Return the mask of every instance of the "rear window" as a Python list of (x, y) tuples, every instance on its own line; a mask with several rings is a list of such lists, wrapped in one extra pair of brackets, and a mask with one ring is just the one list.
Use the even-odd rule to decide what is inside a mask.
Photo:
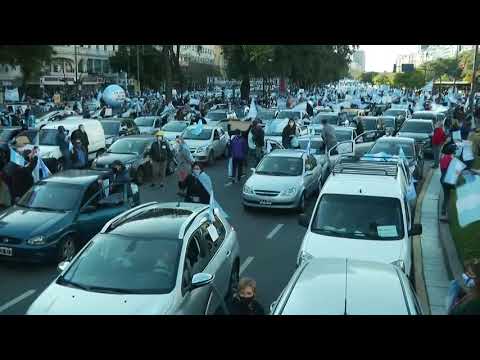
[(320, 200), (312, 225), (311, 231), (323, 235), (344, 238), (353, 238), (363, 240), (379, 240), (383, 241), (396, 240), (401, 240), (404, 236), (404, 230), (402, 210), (400, 201), (395, 198), (355, 195), (333, 194), (324, 194)]
[(433, 130), (432, 123), (431, 123), (427, 121), (423, 122), (417, 121), (419, 122), (413, 122), (408, 121), (401, 127), (400, 132), (422, 133), (431, 133)]

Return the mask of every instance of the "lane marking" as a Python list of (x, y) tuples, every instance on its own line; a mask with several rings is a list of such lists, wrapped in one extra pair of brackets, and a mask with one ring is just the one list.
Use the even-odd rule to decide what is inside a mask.
[(37, 291), (33, 289), (31, 289), (29, 290), (15, 298), (1, 306), (0, 307), (0, 313), (4, 311), (22, 301), (32, 295)]
[(268, 239), (272, 239), (275, 235), (284, 225), (285, 224), (278, 224), (267, 236), (266, 238)]
[(254, 257), (250, 256), (243, 262), (239, 270), (239, 275), (241, 275), (252, 261), (254, 260)]

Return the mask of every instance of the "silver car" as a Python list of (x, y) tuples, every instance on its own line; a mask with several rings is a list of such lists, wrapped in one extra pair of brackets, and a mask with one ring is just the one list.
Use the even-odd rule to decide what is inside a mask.
[(421, 315), (423, 311), (410, 282), (404, 273), (395, 265), (339, 258), (318, 258), (302, 263), (296, 271), (278, 299), (271, 306), (270, 310), (273, 315)]
[(302, 212), (305, 210), (305, 200), (319, 190), (320, 186), (319, 181), (320, 181), (321, 169), (313, 155), (309, 155), (303, 150), (284, 149), (273, 151), (264, 157), (258, 165), (256, 169), (252, 169), (253, 173), (246, 182), (243, 188), (243, 204), (245, 209), (252, 207), (279, 208), (284, 208), (288, 209), (295, 208)]
[(200, 204), (180, 203), (159, 203), (154, 202), (141, 205), (118, 216), (107, 223), (104, 227), (77, 255), (72, 261), (59, 264), (61, 275), (35, 300), (26, 314), (133, 314), (137, 315), (194, 314), (199, 315), (212, 314), (224, 304), (224, 299), (231, 296), (238, 285), (240, 257), (240, 251), (236, 233), (232, 226), (215, 209), (214, 222), (210, 221), (208, 206)]
[(229, 142), (228, 134), (220, 127), (204, 126), (201, 132), (197, 134), (196, 125), (193, 125), (184, 130), (182, 135), (195, 160), (201, 162), (208, 162), (211, 166), (215, 161), (215, 159), (222, 156), (227, 157), (228, 155), (228, 140)]

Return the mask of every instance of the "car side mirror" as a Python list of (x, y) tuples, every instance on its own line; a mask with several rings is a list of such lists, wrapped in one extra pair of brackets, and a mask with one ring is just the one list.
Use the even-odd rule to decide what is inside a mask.
[(423, 224), (413, 224), (410, 231), (409, 232), (409, 236), (417, 236), (421, 235), (423, 230), (422, 225)]
[(298, 217), (298, 224), (303, 227), (308, 228), (309, 222), (309, 221), (308, 217), (304, 214), (300, 214)]
[(254, 168), (249, 169), (253, 172), (251, 173), (255, 173), (256, 169)]
[(68, 261), (62, 261), (62, 262), (58, 264), (57, 270), (60, 272), (66, 271), (65, 270), (70, 264), (70, 262)]
[(273, 313), (278, 303), (278, 300), (277, 300), (273, 302), (272, 303), (270, 306), (270, 314), (274, 314)]
[(80, 212), (80, 213), (84, 214), (91, 213), (97, 210), (97, 207), (92, 205), (88, 205), (88, 206), (83, 207)]
[(214, 275), (207, 273), (198, 273), (194, 275), (193, 275), (190, 288), (191, 290), (205, 286), (211, 283), (214, 279)]

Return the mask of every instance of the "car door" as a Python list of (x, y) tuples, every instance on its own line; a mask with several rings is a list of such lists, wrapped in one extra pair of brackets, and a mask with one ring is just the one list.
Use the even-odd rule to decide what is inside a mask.
[(214, 151), (215, 157), (218, 157), (221, 153), (221, 144), (220, 137), (219, 133), (217, 129), (214, 129), (213, 134), (213, 142), (212, 146)]
[(209, 304), (214, 296), (211, 286), (206, 286), (191, 290), (189, 288), (193, 275), (206, 271), (208, 261), (205, 249), (200, 246), (204, 244), (201, 241), (203, 235), (201, 227), (197, 227), (190, 236), (189, 236), (182, 264), (179, 268), (181, 279), (181, 296), (180, 304), (176, 311), (177, 314), (188, 315), (203, 315), (208, 312)]
[[(106, 188), (109, 186), (107, 181), (101, 190), (97, 183), (92, 184), (85, 193), (84, 198), (74, 225), (80, 237), (83, 241), (87, 241), (97, 234), (105, 224), (109, 220), (122, 213), (130, 208), (127, 196), (126, 184), (117, 185), (112, 193), (106, 193)], [(93, 195), (86, 199), (93, 192), (92, 189), (96, 189)]]
[(306, 189), (306, 196), (310, 195), (312, 191), (313, 182), (314, 178), (314, 174), (312, 169), (312, 165), (309, 157), (305, 155), (303, 158), (304, 164), (303, 176), (305, 191)]
[(317, 163), (315, 156), (311, 155), (309, 155), (310, 163), (312, 164), (313, 178), (312, 189), (312, 193), (315, 193), (316, 190), (320, 188), (318, 186), (321, 178), (322, 170), (321, 166)]

